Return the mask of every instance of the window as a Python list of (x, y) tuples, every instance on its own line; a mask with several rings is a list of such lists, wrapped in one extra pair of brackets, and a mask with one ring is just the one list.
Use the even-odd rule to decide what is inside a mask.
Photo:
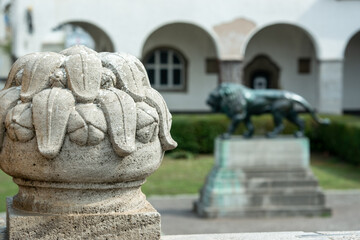
[(206, 73), (219, 73), (219, 66), (218, 59), (213, 58), (209, 58), (207, 59), (206, 60)]
[(311, 71), (311, 59), (309, 58), (299, 58), (298, 61), (298, 72), (302, 74), (309, 74)]
[(144, 60), (145, 65), (149, 78), (151, 84), (155, 89), (163, 91), (185, 91), (185, 78), (186, 66), (184, 57), (178, 52), (172, 49), (164, 48), (159, 48), (161, 49), (156, 49), (148, 54)]

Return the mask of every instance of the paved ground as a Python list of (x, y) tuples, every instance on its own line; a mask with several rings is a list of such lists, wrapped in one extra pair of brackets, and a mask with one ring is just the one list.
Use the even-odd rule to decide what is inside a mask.
[[(161, 214), (162, 230), (165, 235), (194, 234), (226, 233), (261, 232), (278, 232), (301, 231), (308, 232), (331, 231), (356, 231), (360, 232), (360, 191), (326, 191), (327, 204), (333, 211), (332, 217), (314, 217), (310, 218), (306, 217), (277, 218), (257, 219), (239, 219), (233, 218), (211, 219), (203, 219), (198, 217), (192, 211), (192, 205), (198, 196), (154, 197), (150, 197), (149, 200), (153, 205)], [(5, 213), (0, 213), (0, 240), (2, 239), (5, 222)], [(360, 238), (350, 238), (354, 240)]]
[(161, 213), (162, 218), (162, 232), (166, 235), (189, 234), (216, 233), (264, 232), (304, 231), (306, 232), (327, 231), (360, 231), (360, 191), (326, 191), (327, 206), (331, 207), (333, 212), (331, 217), (302, 217), (255, 219), (236, 219), (232, 218), (212, 219), (203, 219), (198, 217), (192, 211), (192, 204), (198, 196), (159, 197), (150, 197), (149, 200), (157, 210)]

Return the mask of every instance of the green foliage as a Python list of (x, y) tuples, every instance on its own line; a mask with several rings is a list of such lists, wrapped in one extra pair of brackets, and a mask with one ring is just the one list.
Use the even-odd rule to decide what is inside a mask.
[(4, 51), (7, 55), (11, 56), (12, 50), (12, 45), (11, 41), (7, 41), (0, 44), (0, 49)]
[[(344, 161), (354, 164), (360, 164), (360, 118), (351, 116), (323, 116), (331, 119), (331, 125), (317, 125), (308, 114), (302, 114), (302, 117), (306, 123), (305, 135), (310, 138), (312, 149), (329, 152), (339, 157)], [(182, 150), (197, 153), (212, 153), (214, 148), (214, 139), (221, 134), (225, 132), (230, 121), (224, 114), (184, 115), (178, 115), (174, 114), (173, 119), (173, 125), (171, 131), (172, 136), (178, 143), (177, 151)], [(273, 123), (271, 115), (263, 115), (261, 116), (252, 118), (255, 128), (255, 135), (265, 135), (265, 133), (273, 129)], [(292, 134), (296, 131), (296, 127), (284, 119), (285, 128), (283, 134)], [(238, 128), (235, 134), (241, 134), (244, 130), (243, 123)]]
[(18, 188), (16, 184), (14, 183), (13, 182), (11, 177), (0, 170), (0, 212), (2, 212), (6, 211), (6, 197), (13, 196), (18, 192)]
[(326, 151), (341, 158), (344, 161), (356, 165), (360, 165), (360, 119), (356, 117), (346, 116), (341, 118), (337, 116), (338, 117), (331, 117), (332, 123), (327, 126), (319, 126), (314, 129), (311, 134), (310, 138), (316, 150)]
[(311, 156), (311, 167), (313, 172), (319, 181), (320, 186), (325, 189), (360, 189), (360, 167), (355, 167), (349, 164), (342, 163), (339, 159), (329, 156), (312, 153)]
[(192, 152), (181, 150), (177, 150), (179, 151), (173, 151), (165, 155), (169, 158), (172, 159), (188, 159), (186, 160), (192, 159), (194, 158), (194, 154)]
[(185, 160), (187, 159), (176, 160), (168, 158), (166, 155), (159, 169), (155, 173), (148, 177), (146, 183), (142, 187), (142, 191), (147, 195), (165, 195), (188, 194), (197, 194), (204, 183), (205, 178), (210, 171), (213, 165), (214, 160), (212, 156), (205, 156), (203, 155), (196, 157), (196, 160)]

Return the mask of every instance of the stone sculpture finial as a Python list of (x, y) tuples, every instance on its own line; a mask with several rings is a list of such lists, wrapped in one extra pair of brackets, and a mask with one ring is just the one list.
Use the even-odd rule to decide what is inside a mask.
[[(19, 194), (14, 197), (13, 205), (15, 209), (41, 213), (70, 213), (123, 212), (144, 207), (147, 203), (141, 192), (140, 187), (146, 177), (156, 170), (161, 162), (164, 151), (175, 148), (177, 144), (170, 136), (171, 115), (161, 95), (151, 87), (145, 68), (137, 58), (124, 53), (98, 53), (83, 46), (75, 46), (58, 53), (47, 52), (29, 54), (16, 60), (10, 72), (5, 87), (0, 93), (0, 149), (0, 168), (13, 177), (19, 188)], [(72, 193), (81, 188), (81, 197)], [(50, 191), (52, 195), (50, 200), (46, 196)], [(36, 195), (32, 189), (37, 188)]]

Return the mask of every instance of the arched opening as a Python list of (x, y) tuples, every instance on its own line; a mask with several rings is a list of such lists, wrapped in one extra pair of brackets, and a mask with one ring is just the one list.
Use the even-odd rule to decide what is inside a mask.
[(359, 93), (360, 85), (360, 30), (350, 39), (345, 50), (344, 63), (344, 69), (343, 92), (343, 108), (344, 112), (353, 112), (360, 113), (360, 97)]
[(187, 23), (172, 23), (163, 26), (151, 33), (144, 43), (142, 54), (142, 59), (148, 72), (149, 77), (153, 79), (153, 87), (160, 91), (165, 99), (170, 110), (178, 112), (191, 112), (210, 111), (209, 107), (205, 104), (208, 93), (217, 86), (218, 80), (218, 63), (217, 48), (211, 36), (208, 32), (196, 25)]
[(263, 28), (254, 33), (247, 43), (245, 51), (244, 62), (243, 83), (249, 86), (255, 77), (261, 82), (265, 79), (269, 80), (268, 88), (277, 88), (292, 91), (301, 95), (307, 99), (313, 106), (317, 106), (318, 80), (318, 66), (315, 48), (312, 38), (303, 28), (289, 24), (274, 24)]
[(257, 55), (244, 69), (244, 84), (249, 87), (256, 89), (265, 89), (272, 88), (274, 89), (279, 88), (279, 79), (280, 69), (268, 56), (264, 55)]
[(75, 21), (69, 21), (54, 27), (51, 33), (48, 34), (43, 41), (42, 46), (42, 51), (59, 51), (63, 49), (77, 44), (81, 44), (93, 49), (99, 52), (115, 52), (114, 46), (109, 36), (100, 28), (92, 24), (87, 22)]

